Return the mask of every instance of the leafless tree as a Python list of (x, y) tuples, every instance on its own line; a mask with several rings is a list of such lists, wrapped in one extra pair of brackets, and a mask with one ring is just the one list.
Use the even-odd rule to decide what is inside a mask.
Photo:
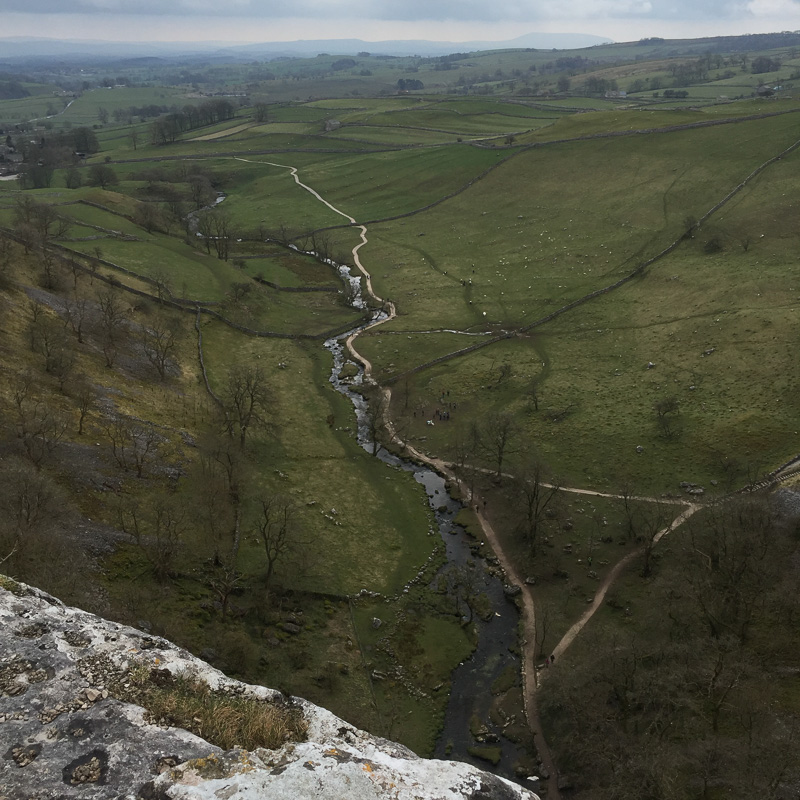
[(118, 518), (121, 529), (130, 536), (149, 563), (157, 579), (162, 582), (174, 574), (176, 559), (182, 546), (184, 535), (188, 525), (188, 516), (185, 508), (179, 498), (166, 495), (159, 495), (142, 504), (132, 499), (124, 501), (118, 506)]
[(466, 430), (461, 429), (452, 441), (450, 456), (458, 472), (466, 480), (468, 474), (468, 498), (471, 503), (474, 493), (474, 487), (477, 474), (473, 461), (478, 457), (481, 447), (479, 426), (474, 422), (469, 424)]
[(211, 252), (212, 246), (219, 259), (227, 261), (230, 253), (231, 244), (235, 236), (233, 223), (229, 214), (218, 209), (201, 212), (197, 215), (198, 231), (203, 238), (207, 253)]
[(155, 204), (151, 202), (141, 202), (137, 204), (134, 215), (135, 222), (149, 234), (156, 230), (163, 230), (163, 221), (160, 208)]
[(541, 381), (539, 377), (535, 376), (530, 380), (526, 389), (526, 394), (529, 406), (533, 411), (538, 412), (541, 395)]
[(367, 417), (367, 423), (368, 433), (372, 446), (372, 455), (376, 455), (381, 447), (380, 436), (385, 429), (386, 425), (386, 415), (388, 411), (388, 407), (387, 398), (379, 388), (377, 391), (370, 393), (369, 399), (369, 411)]
[(195, 206), (195, 210), (199, 210), (205, 206), (209, 205), (214, 199), (214, 192), (210, 181), (207, 176), (199, 174), (194, 174), (189, 177), (188, 181), (191, 200)]
[(517, 471), (514, 483), (520, 502), (520, 517), (518, 528), (529, 548), (532, 555), (536, 554), (540, 530), (547, 513), (556, 499), (560, 487), (558, 480), (550, 477), (541, 461), (530, 457)]
[(0, 466), (0, 549), (5, 555), (12, 554), (9, 560), (12, 567), (25, 559), (36, 541), (44, 539), (63, 516), (64, 499), (56, 484), (49, 476), (23, 461), (15, 458), (6, 458)]
[(701, 515), (696, 515), (689, 522), (692, 551), (699, 565), (691, 581), (691, 589), (699, 614), (713, 639), (732, 634), (743, 643), (748, 639), (751, 623), (762, 604), (776, 568), (771, 559), (778, 550), (777, 522), (768, 501), (759, 496), (747, 495), (713, 506)]
[(545, 647), (547, 640), (547, 636), (552, 626), (553, 616), (553, 608), (551, 604), (546, 602), (536, 604), (535, 627), (535, 637), (537, 652), (537, 656), (540, 658), (544, 657), (548, 651)]
[(179, 329), (175, 320), (167, 316), (158, 316), (148, 321), (147, 325), (142, 326), (142, 344), (145, 356), (156, 371), (162, 381), (166, 378), (167, 368), (178, 343), (179, 335)]
[(54, 350), (63, 342), (63, 331), (55, 319), (39, 304), (33, 301), (28, 305), (31, 313), (31, 322), (29, 328), (29, 337), (32, 350), (45, 358), (46, 365)]
[(224, 563), (214, 566), (208, 585), (216, 595), (220, 604), (220, 615), (224, 621), (227, 615), (231, 597), (242, 585), (243, 581), (243, 577), (241, 573), (229, 564)]
[(135, 471), (138, 478), (143, 477), (145, 470), (156, 458), (159, 446), (163, 442), (163, 438), (156, 430), (152, 424), (146, 424), (140, 425), (122, 416), (116, 416), (105, 424), (104, 431), (110, 442), (112, 453), (119, 466), (126, 471)]
[(633, 539), (635, 532), (635, 507), (633, 502), (634, 492), (634, 484), (630, 479), (625, 478), (620, 486), (619, 493), (622, 499), (626, 523), (626, 535), (629, 540)]
[(17, 434), (30, 460), (38, 470), (46, 457), (52, 453), (60, 443), (68, 426), (68, 422), (64, 414), (57, 410), (52, 408), (46, 403), (28, 396), (20, 397), (17, 406)]
[(676, 433), (675, 420), (679, 410), (679, 402), (677, 398), (673, 396), (669, 396), (661, 399), (656, 402), (653, 407), (655, 411), (658, 424), (663, 436), (668, 439), (673, 437)]
[(4, 274), (6, 273), (11, 262), (11, 258), (13, 250), (12, 240), (2, 232), (0, 232), (0, 274)]
[(88, 315), (89, 304), (85, 298), (76, 298), (66, 298), (64, 305), (64, 312), (65, 322), (70, 328), (77, 338), (78, 344), (84, 344), (83, 331)]
[(58, 212), (54, 206), (40, 202), (27, 195), (23, 195), (17, 199), (14, 211), (14, 224), (17, 229), (29, 225), (35, 232), (36, 239), (44, 243), (52, 239), (64, 237), (68, 232), (70, 226), (68, 220), (60, 216)]
[(37, 353), (37, 345), (39, 338), (39, 333), (46, 317), (46, 313), (43, 305), (32, 299), (27, 300), (27, 308), (29, 319), (28, 329), (30, 350)]
[(22, 244), (25, 255), (27, 255), (41, 245), (41, 240), (37, 229), (32, 223), (26, 222), (18, 222), (14, 228), (15, 234)]
[(94, 386), (89, 380), (86, 375), (81, 374), (78, 378), (70, 387), (70, 392), (76, 403), (79, 412), (78, 435), (83, 435), (86, 419), (88, 415), (95, 406), (97, 399), (97, 392)]
[(272, 496), (260, 501), (260, 513), (256, 522), (256, 531), (262, 542), (264, 549), (266, 564), (266, 572), (264, 578), (265, 593), (268, 597), (277, 563), (294, 547), (294, 509), (291, 503), (287, 498), (279, 496)]
[(238, 305), (249, 295), (253, 288), (253, 284), (247, 280), (243, 282), (232, 282), (230, 285), (230, 289), (227, 295), (235, 305)]
[(60, 263), (53, 252), (43, 246), (38, 249), (38, 260), (41, 268), (40, 281), (40, 285), (44, 288), (50, 290), (56, 290), (60, 288)]
[(238, 439), (241, 448), (244, 448), (246, 437), (251, 429), (266, 426), (266, 413), (270, 396), (265, 374), (261, 366), (236, 366), (230, 370), (224, 389), (223, 400), (225, 405), (226, 417), (225, 426), (229, 436)]
[(648, 503), (639, 507), (635, 516), (636, 539), (642, 543), (642, 564), (640, 573), (643, 578), (651, 577), (653, 565), (653, 551), (659, 534), (670, 522), (674, 515), (674, 507), (661, 503)]
[(123, 307), (116, 293), (110, 288), (101, 290), (98, 294), (98, 303), (100, 311), (100, 320), (99, 329), (106, 366), (113, 367), (118, 351), (118, 347), (121, 339), (124, 319)]
[(515, 440), (517, 433), (517, 427), (512, 415), (507, 412), (493, 412), (488, 415), (485, 422), (480, 429), (480, 440), (482, 448), (487, 458), (494, 463), (495, 479), (499, 482), (503, 476), (503, 466), (508, 455), (515, 451)]
[(233, 222), (230, 216), (227, 212), (217, 210), (212, 213), (212, 222), (214, 234), (212, 239), (217, 256), (219, 259), (227, 261), (230, 254), (231, 245), (234, 240), (236, 235)]
[[(470, 560), (462, 564), (451, 564), (440, 573), (439, 583), (440, 591), (445, 591), (454, 601), (454, 613), (466, 624), (472, 622), (474, 613), (478, 605), (478, 599), (485, 584), (482, 579), (479, 568), (474, 561)], [(467, 613), (464, 614), (465, 606)]]
[(70, 379), (74, 371), (77, 359), (75, 351), (70, 342), (62, 341), (52, 354), (48, 359), (46, 370), (58, 380), (60, 392), (64, 392), (66, 384)]

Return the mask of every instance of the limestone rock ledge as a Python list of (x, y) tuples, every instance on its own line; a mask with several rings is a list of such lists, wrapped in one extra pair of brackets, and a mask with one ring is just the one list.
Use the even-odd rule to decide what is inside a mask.
[(301, 709), (309, 728), (306, 742), (284, 744), (279, 750), (224, 751), (186, 730), (150, 724), (142, 707), (114, 698), (114, 688), (137, 668), (167, 670), (173, 675), (194, 675), (215, 690), (239, 696), (279, 700), (283, 696), (271, 689), (239, 683), (165, 640), (67, 606), (42, 591), (0, 577), (0, 800), (65, 800), (69, 798), (152, 800), (207, 798), (211, 800), (373, 800), (539, 800), (535, 793), (464, 763), (421, 759), (404, 747), (356, 729), (324, 709), (297, 698), (290, 699)]

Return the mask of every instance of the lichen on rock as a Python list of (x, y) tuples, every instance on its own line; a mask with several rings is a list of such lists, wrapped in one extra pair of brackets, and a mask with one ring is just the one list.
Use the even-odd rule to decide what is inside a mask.
[[(312, 797), (316, 800), (368, 800), (389, 797), (399, 800), (536, 800), (537, 795), (515, 784), (460, 762), (421, 759), (400, 745), (356, 729), (324, 709), (297, 698), (285, 698), (278, 691), (237, 682), (169, 642), (64, 605), (49, 595), (0, 576), (0, 796), (5, 800), (39, 797), (151, 800), (253, 800)], [(247, 745), (220, 747), (174, 723), (184, 694), (193, 700), (209, 699), (212, 717), (220, 701), (248, 714), (271, 704), (289, 714), (290, 723), (271, 749)], [(199, 715), (187, 721), (188, 726), (209, 727)]]

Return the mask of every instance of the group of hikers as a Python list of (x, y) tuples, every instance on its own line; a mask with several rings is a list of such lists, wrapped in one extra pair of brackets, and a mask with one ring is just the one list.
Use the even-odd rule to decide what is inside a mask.
[[(449, 421), (451, 418), (451, 411), (457, 409), (457, 403), (446, 399), (449, 395), (449, 390), (442, 390), (438, 401), (442, 407), (436, 407), (430, 418), (426, 420), (428, 425), (435, 425), (434, 420), (443, 421)], [(424, 420), (426, 417), (426, 411), (423, 407), (420, 411), (420, 415)], [(417, 412), (414, 410), (414, 416), (417, 417)]]

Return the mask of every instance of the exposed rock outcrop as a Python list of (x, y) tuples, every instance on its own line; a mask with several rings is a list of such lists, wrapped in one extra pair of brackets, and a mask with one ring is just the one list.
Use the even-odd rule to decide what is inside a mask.
[[(284, 698), (279, 692), (234, 681), (170, 642), (63, 605), (50, 595), (0, 577), (0, 800), (90, 798), (249, 800), (296, 800), (303, 798), (363, 800), (537, 800), (536, 794), (464, 763), (420, 759), (404, 747), (356, 729), (325, 710), (303, 700)], [(189, 676), (225, 696), (256, 699), (284, 706), (304, 722), (305, 741), (286, 741), (279, 749), (223, 750), (187, 730), (156, 724), (134, 700), (143, 675), (160, 677), (168, 684), (177, 676)]]

